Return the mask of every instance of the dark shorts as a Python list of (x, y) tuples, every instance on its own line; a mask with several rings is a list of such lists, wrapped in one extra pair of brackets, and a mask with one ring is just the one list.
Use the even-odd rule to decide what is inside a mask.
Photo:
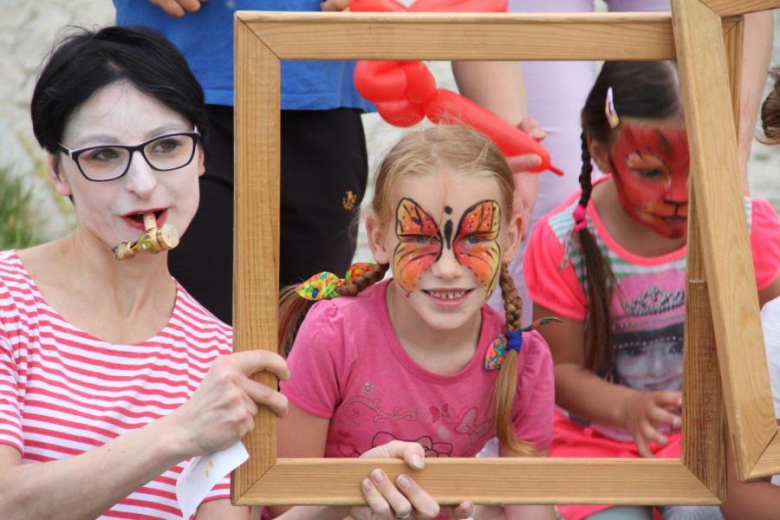
[[(297, 283), (318, 272), (326, 270), (344, 276), (355, 251), (360, 204), (366, 189), (368, 174), (367, 152), (360, 110), (341, 108), (321, 111), (281, 111), (281, 195), (280, 282), (282, 286)], [(233, 107), (208, 106), (211, 127), (207, 144), (206, 173), (200, 178), (201, 200), (198, 211), (180, 245), (169, 254), (171, 273), (197, 300), (224, 322), (232, 323), (233, 201)]]

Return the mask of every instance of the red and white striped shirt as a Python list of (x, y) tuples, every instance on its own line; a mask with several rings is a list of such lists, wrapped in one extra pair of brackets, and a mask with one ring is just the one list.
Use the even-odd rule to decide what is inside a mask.
[[(51, 461), (77, 455), (95, 448), (128, 431), (145, 425), (173, 411), (191, 396), (216, 358), (232, 352), (232, 330), (207, 311), (177, 284), (177, 296), (172, 316), (164, 328), (152, 339), (133, 345), (111, 344), (96, 338), (70, 324), (46, 302), (15, 252), (0, 252), (0, 443), (16, 447), (25, 464)], [(152, 518), (179, 519), (183, 516), (176, 501), (175, 483), (184, 466), (180, 463), (126, 497), (104, 514), (101, 518)], [(210, 493), (205, 500), (229, 497), (229, 480), (226, 476)]]

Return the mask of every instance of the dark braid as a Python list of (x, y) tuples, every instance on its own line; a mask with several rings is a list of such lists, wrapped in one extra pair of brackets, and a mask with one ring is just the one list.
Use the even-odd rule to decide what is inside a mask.
[[(494, 423), (497, 435), (501, 444), (509, 448), (519, 456), (537, 456), (538, 452), (531, 444), (518, 439), (515, 433), (511, 419), (511, 414), (517, 388), (518, 353), (514, 350), (508, 349), (504, 360), (501, 366), (494, 396)], [(508, 270), (508, 264), (501, 264), (499, 284), (501, 288), (506, 316), (506, 330), (519, 332), (522, 327), (522, 302), (513, 279)]]
[[(282, 356), (287, 357), (292, 349), (297, 331), (313, 302), (303, 298), (297, 293), (298, 285), (287, 286), (281, 291), (279, 309), (278, 351)], [(379, 264), (376, 268), (344, 284), (336, 289), (339, 296), (355, 296), (365, 289), (382, 280), (389, 268), (389, 264)]]
[[(611, 363), (610, 333), (611, 325), (609, 306), (611, 298), (611, 288), (614, 277), (609, 264), (587, 226), (577, 231), (577, 236), (583, 256), (585, 270), (588, 311), (585, 326), (585, 338), (586, 368), (598, 373), (603, 373), (610, 369)], [(585, 133), (581, 134), (582, 150), (582, 170), (579, 180), (582, 190), (579, 205), (586, 209), (592, 194), (592, 175), (593, 167)]]

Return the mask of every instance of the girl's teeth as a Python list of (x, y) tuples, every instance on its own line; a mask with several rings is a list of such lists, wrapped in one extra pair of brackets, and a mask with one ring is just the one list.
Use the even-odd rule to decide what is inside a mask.
[(442, 293), (433, 291), (429, 291), (431, 295), (437, 298), (444, 299), (456, 299), (460, 298), (465, 295), (465, 291), (457, 292), (452, 292)]

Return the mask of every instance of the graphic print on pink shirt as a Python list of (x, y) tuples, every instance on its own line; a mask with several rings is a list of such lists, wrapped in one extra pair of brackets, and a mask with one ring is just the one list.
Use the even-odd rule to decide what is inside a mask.
[(611, 340), (614, 348), (614, 369), (616, 381), (640, 391), (677, 391), (681, 389), (682, 375), (683, 330), (685, 297), (685, 272), (671, 269), (660, 273), (628, 276), (621, 279), (613, 296), (611, 314), (614, 318)]

